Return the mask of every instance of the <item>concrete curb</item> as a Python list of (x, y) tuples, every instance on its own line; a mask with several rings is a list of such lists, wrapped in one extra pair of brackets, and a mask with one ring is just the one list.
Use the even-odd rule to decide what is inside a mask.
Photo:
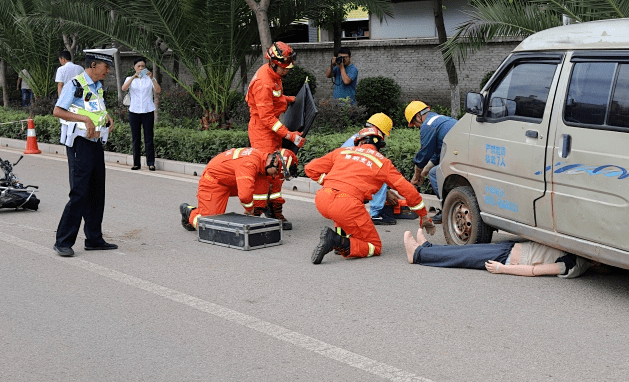
[[(189, 175), (196, 176), (201, 176), (206, 165), (155, 158), (155, 165), (157, 170)], [(322, 187), (317, 182), (305, 177), (299, 177), (283, 183), (283, 189), (289, 191), (314, 194)], [(131, 166), (133, 165), (133, 159), (132, 155), (118, 153), (105, 151), (105, 162), (114, 163)], [(38, 143), (38, 147), (42, 152), (52, 154), (66, 156), (66, 146), (43, 143)], [(26, 146), (26, 141), (0, 137), (0, 146), (24, 150)], [(435, 195), (422, 195), (427, 208), (430, 210), (441, 209), (441, 204)], [(142, 166), (146, 167), (146, 158), (142, 156), (141, 160)]]

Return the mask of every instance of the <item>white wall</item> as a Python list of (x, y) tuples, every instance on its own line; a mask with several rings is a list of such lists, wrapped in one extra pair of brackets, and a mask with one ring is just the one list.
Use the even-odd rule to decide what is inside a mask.
[[(371, 16), (370, 29), (370, 39), (411, 38), (437, 37), (434, 19), (433, 5), (433, 1), (429, 0), (427, 1), (415, 1), (398, 3), (392, 4), (393, 8), (394, 18), (385, 17), (381, 23), (376, 16)], [(456, 31), (457, 26), (468, 19), (467, 15), (460, 11), (471, 9), (467, 4), (467, 0), (443, 0), (444, 10), (444, 20), (448, 37), (452, 36)]]

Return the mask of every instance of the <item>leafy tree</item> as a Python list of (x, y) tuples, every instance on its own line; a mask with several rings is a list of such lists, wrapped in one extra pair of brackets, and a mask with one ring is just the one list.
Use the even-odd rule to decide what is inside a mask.
[[(451, 94), (451, 116), (456, 118), (460, 112), (460, 103), (461, 105), (457, 72), (453, 61), (451, 57), (447, 57), (443, 56), (444, 62), (448, 76)], [(443, 8), (442, 0), (435, 0), (433, 6), (435, 21), (438, 37), (439, 44), (443, 44), (447, 41), (447, 37), (443, 14)]]
[[(102, 0), (99, 4), (77, 0), (61, 0), (50, 3), (40, 11), (40, 20), (62, 20), (65, 33), (74, 33), (81, 39), (96, 34), (104, 39), (129, 48), (145, 57), (188, 92), (203, 108), (208, 118), (219, 118), (224, 122), (225, 111), (230, 100), (230, 90), (242, 61), (246, 61), (249, 67), (252, 62), (252, 46), (257, 40), (255, 20), (244, 0), (136, 0), (129, 2), (122, 0)], [(200, 91), (195, 91), (192, 86), (183, 82), (166, 63), (170, 54), (177, 58), (177, 62), (190, 72)], [(112, 23), (112, 12), (116, 21)]]
[(470, 0), (469, 4), (473, 9), (465, 13), (469, 16), (469, 20), (457, 27), (457, 31), (451, 40), (442, 45), (443, 57), (465, 61), (468, 55), (479, 50), (492, 39), (499, 36), (526, 37), (542, 30), (562, 25), (568, 20), (580, 22), (613, 18), (629, 17), (629, 0)]
[(48, 21), (35, 24), (29, 17), (41, 4), (41, 0), (1, 0), (0, 5), (0, 57), (18, 72), (25, 68), (31, 77), (28, 81), (35, 97), (43, 97), (55, 92), (56, 86), (54, 79), (57, 62), (58, 52), (63, 45), (59, 28), (55, 23)]

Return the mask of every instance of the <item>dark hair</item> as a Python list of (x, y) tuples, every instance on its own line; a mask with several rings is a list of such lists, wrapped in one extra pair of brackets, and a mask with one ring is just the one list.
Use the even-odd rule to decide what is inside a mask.
[(59, 52), (59, 58), (63, 58), (69, 61), (71, 61), (71, 55), (69, 51), (65, 50)]
[(351, 57), (351, 52), (349, 48), (345, 47), (341, 47), (339, 50), (338, 54), (343, 53), (344, 53)]
[(146, 65), (146, 59), (143, 57), (139, 57), (135, 59), (133, 63), (134, 67), (138, 62), (144, 62)]

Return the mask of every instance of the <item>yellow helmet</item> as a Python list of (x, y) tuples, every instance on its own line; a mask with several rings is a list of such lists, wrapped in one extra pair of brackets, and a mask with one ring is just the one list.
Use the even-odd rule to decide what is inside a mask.
[(390, 117), (383, 113), (376, 113), (369, 118), (366, 122), (375, 126), (387, 136), (390, 136), (390, 132), (393, 126), (393, 123)]
[(421, 101), (416, 100), (409, 103), (405, 110), (405, 117), (409, 124), (408, 127), (412, 127), (412, 123), (411, 122), (416, 114), (428, 108), (426, 104)]

